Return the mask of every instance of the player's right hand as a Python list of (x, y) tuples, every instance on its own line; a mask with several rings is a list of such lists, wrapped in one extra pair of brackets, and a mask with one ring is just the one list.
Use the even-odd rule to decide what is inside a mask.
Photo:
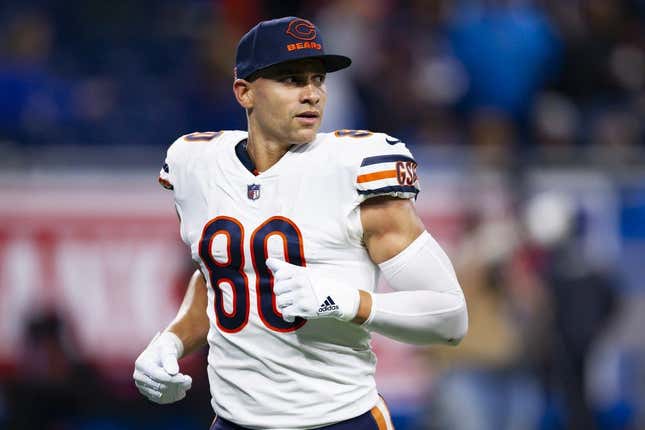
[(151, 401), (161, 404), (172, 403), (185, 398), (187, 390), (191, 389), (192, 380), (190, 376), (179, 373), (178, 357), (183, 353), (183, 345), (181, 341), (174, 333), (165, 332), (157, 335), (135, 361), (135, 367), (133, 378), (140, 393)]

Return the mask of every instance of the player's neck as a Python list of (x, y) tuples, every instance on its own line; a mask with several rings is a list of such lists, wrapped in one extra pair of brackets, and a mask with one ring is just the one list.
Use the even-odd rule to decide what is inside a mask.
[(256, 135), (249, 134), (246, 149), (254, 164), (256, 169), (260, 172), (264, 172), (279, 161), (289, 149), (291, 145), (286, 144)]

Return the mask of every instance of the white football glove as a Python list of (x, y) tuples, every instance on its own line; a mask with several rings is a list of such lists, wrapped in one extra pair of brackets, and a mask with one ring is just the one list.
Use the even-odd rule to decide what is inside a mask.
[(266, 263), (273, 273), (274, 277), (274, 284), (273, 288), (276, 299), (276, 304), (286, 322), (293, 322), (297, 316), (307, 319), (315, 319), (327, 317), (333, 317), (341, 320), (348, 321), (354, 318), (358, 310), (360, 298), (358, 290), (350, 286), (344, 285), (338, 285), (334, 283), (315, 282), (306, 267), (297, 266), (274, 258), (267, 258)]
[(183, 343), (174, 333), (166, 332), (156, 335), (145, 350), (136, 358), (133, 376), (136, 385), (141, 394), (153, 402), (161, 404), (172, 403), (185, 398), (187, 390), (191, 389), (192, 380), (190, 376), (179, 373), (178, 357), (183, 353)]

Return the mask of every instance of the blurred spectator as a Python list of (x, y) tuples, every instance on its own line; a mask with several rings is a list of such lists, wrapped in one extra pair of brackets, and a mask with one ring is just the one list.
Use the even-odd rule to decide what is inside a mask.
[(578, 132), (580, 120), (580, 116), (576, 106), (570, 99), (556, 92), (544, 92), (537, 97), (533, 108), (531, 122), (537, 151), (531, 151), (531, 155), (540, 155), (540, 160), (549, 164), (558, 163), (572, 163), (577, 157), (576, 145), (579, 137)]
[(626, 60), (637, 60), (639, 56), (637, 48), (625, 51), (622, 44), (640, 43), (642, 48), (642, 18), (631, 13), (629, 3), (637, 3), (623, 0), (609, 2), (602, 0), (590, 0), (579, 2), (549, 2), (552, 14), (564, 36), (565, 43), (564, 60), (559, 87), (577, 101), (585, 103), (603, 101), (607, 102), (620, 96), (624, 84), (631, 86), (639, 84), (638, 71), (642, 64)]
[(513, 148), (516, 141), (515, 126), (508, 114), (500, 110), (489, 108), (481, 108), (473, 112), (470, 123), (470, 131), (469, 140), (473, 146), (473, 150), (479, 164), (497, 169), (509, 168), (512, 160)]
[(329, 95), (321, 130), (325, 132), (343, 128), (354, 129), (367, 128), (364, 119), (364, 115), (353, 79), (370, 68), (374, 58), (368, 53), (376, 51), (378, 24), (383, 17), (384, 4), (381, 0), (368, 3), (359, 1), (338, 1), (330, 2), (328, 6), (320, 11), (315, 19), (325, 36), (325, 44), (330, 51), (343, 52), (352, 59), (352, 66), (348, 69), (329, 75), (326, 81)]
[(547, 192), (536, 196), (527, 204), (526, 217), (528, 231), (533, 243), (542, 249), (542, 262), (538, 269), (548, 295), (548, 304), (551, 315), (550, 341), (543, 375), (547, 393), (555, 405), (561, 402), (562, 421), (565, 429), (597, 429), (593, 406), (588, 399), (586, 372), (591, 348), (605, 328), (616, 307), (616, 278), (604, 267), (595, 267), (585, 259), (579, 239), (584, 227), (583, 219), (574, 202), (566, 195)]
[(557, 72), (559, 59), (559, 41), (547, 17), (529, 2), (519, 2), (511, 0), (498, 0), (496, 1), (462, 1), (456, 9), (449, 33), (451, 42), (456, 56), (468, 72), (470, 85), (469, 90), (464, 101), (468, 110), (483, 107), (490, 107), (498, 109), (516, 118), (521, 118), (526, 114), (533, 96)]
[(591, 136), (589, 140), (596, 152), (594, 158), (604, 165), (611, 167), (619, 167), (628, 164), (633, 160), (637, 159), (638, 149), (638, 143), (641, 137), (645, 132), (644, 122), (634, 113), (625, 109), (608, 109), (598, 113), (593, 119), (589, 127)]
[[(241, 30), (265, 17), (299, 14), (317, 20), (328, 36), (327, 45), (342, 50), (353, 59), (353, 67), (329, 82), (329, 92), (336, 94), (325, 121), (325, 129), (358, 128), (385, 130), (412, 145), (471, 145), (468, 132), (481, 127), (479, 111), (497, 112), (513, 129), (511, 142), (499, 153), (510, 159), (520, 154), (529, 143), (547, 147), (546, 158), (561, 162), (573, 144), (586, 143), (608, 147), (615, 139), (606, 138), (606, 111), (624, 110), (626, 115), (641, 118), (645, 111), (645, 45), (643, 7), (639, 0), (558, 2), (554, 1), (482, 0), (389, 2), (333, 1), (315, 4), (299, 1), (275, 3), (259, 0), (247, 1), (242, 9), (233, 1), (214, 2), (162, 0), (153, 7), (130, 2), (117, 8), (94, 2), (71, 1), (63, 8), (32, 0), (16, 4), (6, 3), (0, 6), (0, 139), (18, 142), (17, 149), (35, 144), (166, 146), (179, 135), (198, 130), (244, 128), (244, 116), (226, 83), (232, 80), (234, 43)], [(619, 163), (642, 157), (642, 151), (630, 149), (645, 142), (645, 132), (641, 126), (629, 132), (629, 146), (621, 147)], [(591, 156), (603, 158), (607, 155), (602, 151)]]
[(49, 311), (32, 316), (26, 323), (24, 348), (21, 352), (21, 358), (18, 362), (17, 380), (10, 384), (9, 397), (10, 412), (9, 417), (9, 429), (59, 429), (74, 428), (75, 421), (101, 408), (105, 403), (105, 392), (101, 387), (96, 372), (79, 357), (78, 346), (67, 324), (56, 311)]
[(0, 117), (0, 129), (4, 138), (33, 140), (44, 135), (56, 135), (69, 116), (70, 89), (67, 83), (55, 77), (48, 67), (48, 63), (52, 55), (54, 32), (54, 28), (48, 15), (36, 9), (16, 12), (5, 26), (3, 37), (3, 42), (0, 46)]
[(532, 334), (541, 301), (534, 291), (513, 291), (514, 275), (510, 269), (511, 257), (517, 244), (517, 233), (511, 220), (490, 221), (479, 219), (479, 215), (473, 214), (456, 259), (456, 267), (469, 307), (469, 333), (457, 349), (435, 348), (433, 354), (443, 369), (438, 381), (432, 391), (427, 428), (459, 430), (488, 430), (537, 429), (541, 413), (541, 396), (536, 379), (532, 375), (530, 365), (531, 344), (538, 341)]

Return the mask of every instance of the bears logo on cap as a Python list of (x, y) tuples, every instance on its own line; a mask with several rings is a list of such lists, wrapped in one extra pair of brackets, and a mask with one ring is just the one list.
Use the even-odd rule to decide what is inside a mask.
[(289, 22), (288, 27), (286, 33), (298, 40), (309, 41), (315, 39), (317, 35), (315, 26), (309, 21), (302, 19), (298, 18), (293, 20)]

